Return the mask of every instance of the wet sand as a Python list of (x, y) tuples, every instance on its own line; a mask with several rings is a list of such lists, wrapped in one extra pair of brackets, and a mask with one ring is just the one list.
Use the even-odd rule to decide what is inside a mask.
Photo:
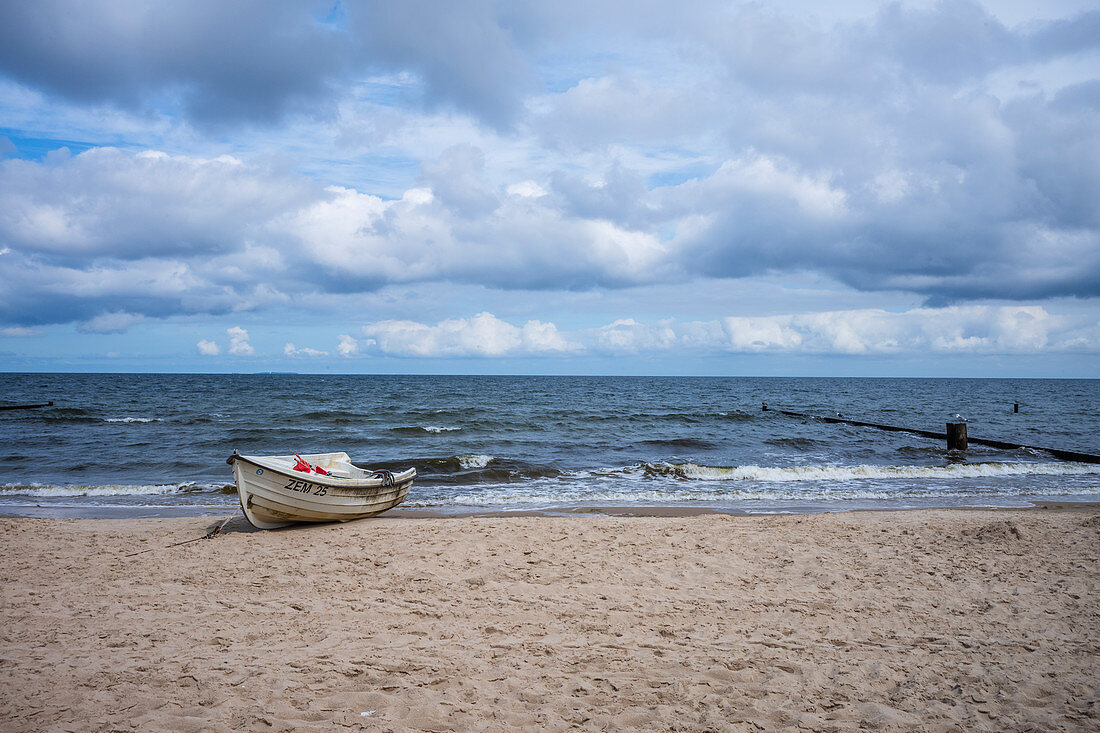
[(214, 539), (191, 542), (219, 523), (209, 518), (135, 519), (0, 518), (3, 591), (0, 610), (0, 727), (4, 730), (509, 730), (517, 728), (608, 730), (768, 730), (800, 726), (815, 730), (1097, 730), (1100, 723), (1100, 513), (1094, 505), (1050, 509), (881, 512), (791, 516), (620, 516), (389, 518), (259, 533), (237, 517)]

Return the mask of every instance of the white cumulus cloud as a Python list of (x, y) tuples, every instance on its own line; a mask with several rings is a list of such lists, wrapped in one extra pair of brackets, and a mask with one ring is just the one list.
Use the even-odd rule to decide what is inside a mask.
[(344, 357), (349, 357), (358, 353), (358, 344), (357, 340), (349, 335), (341, 334), (339, 337), (337, 348), (337, 352)]
[(36, 329), (25, 327), (8, 327), (0, 329), (0, 336), (9, 337), (28, 337), (40, 335), (40, 331)]
[(455, 356), (468, 357), (478, 356), (491, 357), (529, 355), (563, 354), (580, 350), (580, 345), (566, 339), (553, 323), (531, 320), (519, 326), (506, 322), (486, 311), (469, 318), (448, 319), (433, 325), (409, 321), (387, 320), (363, 326), (362, 332), (372, 350), (389, 355), (427, 357)]
[(216, 342), (209, 340), (200, 340), (197, 344), (197, 348), (201, 354), (209, 356), (217, 356), (220, 352), (220, 347)]
[(301, 356), (308, 357), (317, 357), (328, 356), (328, 352), (307, 347), (296, 347), (294, 343), (288, 342), (284, 348), (284, 355), (290, 357), (297, 357)]
[(227, 329), (226, 333), (230, 338), (229, 354), (243, 356), (254, 355), (254, 349), (249, 342), (249, 335), (246, 329), (237, 326)]
[(948, 354), (1037, 354), (1045, 351), (1100, 350), (1100, 324), (1052, 314), (1040, 306), (956, 306), (941, 308), (920, 308), (898, 313), (874, 309), (750, 317), (728, 317), (712, 321), (677, 322), (671, 319), (650, 323), (620, 320), (594, 331), (592, 338), (597, 350), (613, 353), (659, 352), (677, 349), (693, 352), (847, 354), (898, 354), (920, 352)]

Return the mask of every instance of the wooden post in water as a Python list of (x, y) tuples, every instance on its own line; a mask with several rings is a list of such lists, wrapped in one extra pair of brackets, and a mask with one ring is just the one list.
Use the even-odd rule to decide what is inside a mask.
[(968, 446), (967, 435), (967, 426), (966, 422), (947, 422), (946, 427), (947, 450), (966, 451)]
[(1014, 401), (1014, 413), (1019, 413), (1019, 403), (1018, 401)]

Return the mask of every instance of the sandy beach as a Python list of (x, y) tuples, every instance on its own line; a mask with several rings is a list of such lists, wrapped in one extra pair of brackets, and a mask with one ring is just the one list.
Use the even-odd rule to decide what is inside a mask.
[(0, 620), (0, 723), (4, 730), (513, 730), (772, 730), (776, 729), (1071, 730), (1100, 729), (1100, 511), (1082, 510), (913, 511), (791, 516), (622, 516), (391, 518), (268, 532), (253, 531), (238, 515), (217, 538), (168, 547), (205, 533), (218, 523), (206, 517), (144, 520), (1, 518), (3, 596)]

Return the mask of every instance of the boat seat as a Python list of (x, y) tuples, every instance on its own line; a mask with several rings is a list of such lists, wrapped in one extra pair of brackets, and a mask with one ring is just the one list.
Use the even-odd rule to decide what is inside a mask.
[(360, 476), (362, 471), (349, 462), (339, 461), (333, 461), (322, 466), (330, 475), (341, 478), (351, 478)]

